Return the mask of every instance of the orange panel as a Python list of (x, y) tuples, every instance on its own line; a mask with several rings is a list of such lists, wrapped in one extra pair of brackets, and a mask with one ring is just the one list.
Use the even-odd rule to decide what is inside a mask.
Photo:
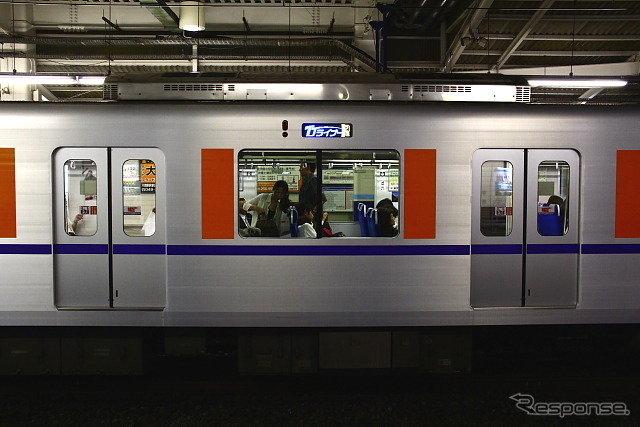
[(15, 150), (12, 148), (0, 148), (0, 238), (17, 238), (16, 215), (16, 199), (15, 176)]
[(403, 219), (401, 224), (405, 239), (434, 239), (436, 235), (436, 149), (409, 149), (404, 151), (404, 189), (402, 193), (403, 207)]
[(234, 151), (230, 149), (201, 149), (202, 224), (202, 239), (233, 239), (235, 235), (234, 231), (236, 226), (235, 215), (235, 207), (234, 174)]
[(617, 150), (616, 177), (615, 235), (616, 238), (640, 238), (640, 200), (638, 189), (640, 178), (640, 150)]

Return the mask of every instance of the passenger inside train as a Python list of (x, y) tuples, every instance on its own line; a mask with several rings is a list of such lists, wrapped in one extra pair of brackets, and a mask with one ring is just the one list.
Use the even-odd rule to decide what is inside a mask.
[(299, 204), (297, 208), (299, 213), (298, 226), (298, 237), (305, 238), (317, 238), (317, 233), (313, 225), (313, 221), (314, 215), (311, 209), (308, 205), (303, 204)]
[(251, 228), (256, 228), (260, 230), (260, 237), (279, 237), (289, 233), (289, 224), (288, 213), (291, 203), (289, 199), (289, 190), (287, 182), (283, 180), (279, 180), (274, 183), (271, 193), (262, 193), (248, 201), (243, 206), (245, 211), (252, 213)]
[[(288, 227), (289, 218), (287, 214), (289, 206), (297, 206), (298, 225), (307, 224), (305, 215), (299, 210), (301, 206), (308, 207), (315, 216), (312, 222), (316, 237), (370, 237), (361, 231), (358, 220), (357, 207), (362, 204), (372, 207), (381, 202), (390, 203), (395, 211), (395, 232), (388, 231), (386, 235), (397, 235), (397, 209), (399, 204), (398, 195), (400, 191), (400, 153), (395, 150), (360, 150), (356, 151), (342, 150), (243, 150), (238, 154), (239, 198), (247, 200), (238, 211), (239, 216), (243, 210), (252, 215), (251, 227), (261, 228), (263, 237), (284, 237), (295, 233)], [(331, 216), (330, 234), (322, 231), (322, 217), (321, 212)], [(275, 194), (275, 183), (282, 187), (286, 184), (286, 198)], [(240, 237), (253, 237), (242, 230), (240, 215), (237, 222)], [(264, 227), (274, 227), (268, 222), (273, 219), (279, 230), (265, 233)], [(278, 206), (278, 213), (274, 212), (273, 217), (269, 218), (268, 206)], [(279, 198), (286, 199), (288, 206), (280, 206)], [(262, 211), (267, 214), (261, 220)]]
[(396, 219), (398, 216), (398, 211), (393, 204), (384, 204), (377, 208), (377, 216), (378, 224), (379, 236), (384, 237), (394, 237), (397, 235), (398, 231), (395, 226), (396, 226)]

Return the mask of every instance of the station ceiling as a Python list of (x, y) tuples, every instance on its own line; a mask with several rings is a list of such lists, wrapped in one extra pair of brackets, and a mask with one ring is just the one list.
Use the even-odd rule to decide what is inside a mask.
[[(640, 1), (478, 0), (291, 0), (202, 0), (199, 6), (205, 10), (205, 30), (190, 33), (179, 28), (179, 18), (190, 6), (177, 1), (153, 0), (0, 0), (0, 72), (11, 72), (115, 74), (194, 72), (336, 73), (341, 72), (454, 73), (511, 74), (523, 76), (598, 77), (623, 77), (629, 83), (621, 88), (563, 88), (537, 87), (532, 89), (531, 102), (558, 104), (640, 104)], [(102, 99), (102, 86), (40, 86), (51, 100), (98, 101)]]

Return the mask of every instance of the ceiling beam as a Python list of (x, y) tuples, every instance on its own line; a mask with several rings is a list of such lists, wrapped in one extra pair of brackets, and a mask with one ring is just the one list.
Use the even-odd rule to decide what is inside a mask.
[[(606, 15), (606, 9), (597, 15), (577, 15), (575, 16), (570, 14), (564, 15), (546, 15), (543, 21), (572, 21), (575, 19), (577, 23), (583, 21), (590, 22), (608, 22), (631, 21), (640, 21), (640, 15), (626, 15), (622, 14), (610, 15)], [(503, 14), (494, 14), (492, 11), (491, 20), (502, 21), (502, 20), (511, 21), (528, 21), (532, 18), (530, 14), (513, 15)]]
[(58, 97), (49, 90), (46, 86), (40, 84), (36, 86), (36, 87), (39, 92), (39, 95), (42, 96), (46, 97), (46, 99), (53, 102), (54, 101), (59, 101)]
[(592, 99), (605, 89), (600, 87), (601, 88), (591, 88), (589, 89), (581, 95), (580, 95), (578, 99), (583, 100), (588, 100)]
[(165, 28), (172, 29), (177, 29), (179, 22), (179, 18), (171, 8), (166, 4), (164, 0), (140, 0), (140, 4), (145, 6), (149, 11)]
[(528, 22), (524, 25), (520, 31), (500, 56), (495, 65), (491, 68), (495, 71), (498, 71), (509, 59), (528, 35), (534, 26), (538, 24), (546, 12), (553, 4), (556, 0), (546, 0), (540, 5), (540, 9), (536, 11)]
[(568, 76), (572, 71), (575, 76), (638, 76), (640, 73), (640, 63), (632, 62), (619, 62), (617, 63), (596, 64), (555, 66), (547, 67), (523, 67), (503, 68), (500, 74), (534, 76)]
[(470, 29), (477, 28), (480, 23), (485, 16), (489, 8), (492, 4), (494, 0), (478, 0), (477, 3), (473, 9), (469, 9), (469, 16), (456, 35), (451, 39), (449, 47), (443, 59), (444, 63), (443, 70), (445, 72), (451, 72), (465, 49), (461, 42), (462, 38), (468, 35)]
[[(528, 34), (525, 38), (526, 41), (601, 41), (640, 41), (640, 35), (575, 35), (575, 36), (563, 34)], [(505, 33), (499, 34), (491, 34), (490, 36), (484, 33), (478, 33), (478, 37), (490, 38), (492, 40), (513, 40), (518, 35)]]
[[(627, 57), (635, 55), (638, 52), (632, 51), (585, 51), (547, 50), (541, 51), (516, 51), (511, 54), (511, 56), (538, 56), (561, 57), (569, 57), (573, 56), (588, 57), (614, 57), (616, 56)], [(477, 50), (465, 50), (464, 55), (476, 56), (491, 55), (503, 55), (503, 50), (490, 50), (490, 51), (479, 49)]]

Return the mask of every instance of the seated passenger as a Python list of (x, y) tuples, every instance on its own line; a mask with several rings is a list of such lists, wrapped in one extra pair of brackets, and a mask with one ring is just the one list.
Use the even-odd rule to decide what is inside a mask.
[(272, 193), (262, 193), (247, 202), (243, 205), (243, 209), (248, 212), (252, 212), (252, 219), (250, 225), (253, 228), (260, 228), (262, 237), (278, 237), (289, 232), (288, 216), (287, 214), (290, 206), (288, 184), (283, 180), (275, 182)]
[(377, 208), (377, 212), (378, 224), (379, 232), (381, 237), (392, 237), (396, 236), (398, 232), (397, 228), (395, 228), (396, 224), (396, 219), (398, 216), (398, 211), (393, 204), (386, 204)]
[(377, 209), (383, 206), (390, 206), (394, 207), (392, 200), (388, 198), (387, 198), (380, 200), (376, 205), (376, 209)]
[(83, 221), (83, 216), (85, 216), (81, 214), (77, 214), (74, 218), (73, 221), (68, 223), (67, 226), (67, 234), (73, 236), (77, 235), (81, 235), (79, 228), (79, 224)]
[(322, 215), (321, 223), (322, 237), (344, 237), (344, 233), (340, 232), (334, 233), (328, 220), (329, 216), (329, 213), (325, 210)]
[(154, 207), (148, 215), (142, 227), (142, 231), (144, 236), (151, 236), (155, 234), (155, 226), (156, 208)]
[(298, 237), (307, 238), (317, 238), (317, 233), (313, 226), (313, 220), (314, 216), (312, 210), (308, 206), (303, 204), (299, 204), (298, 207), (299, 214), (298, 221)]
[(251, 226), (252, 219), (252, 215), (247, 212), (244, 208), (246, 201), (244, 198), (238, 198), (238, 226), (239, 234), (243, 237), (260, 237), (261, 235), (260, 229)]
[(561, 217), (562, 215), (563, 227), (563, 235), (568, 231), (568, 221), (567, 210), (565, 206), (565, 202), (562, 197), (555, 195), (551, 195), (546, 203), (550, 205), (554, 204), (558, 205), (560, 212)]
[(556, 204), (562, 207), (564, 203), (564, 201), (561, 196), (553, 195), (551, 196), (550, 196), (547, 203), (550, 204)]

